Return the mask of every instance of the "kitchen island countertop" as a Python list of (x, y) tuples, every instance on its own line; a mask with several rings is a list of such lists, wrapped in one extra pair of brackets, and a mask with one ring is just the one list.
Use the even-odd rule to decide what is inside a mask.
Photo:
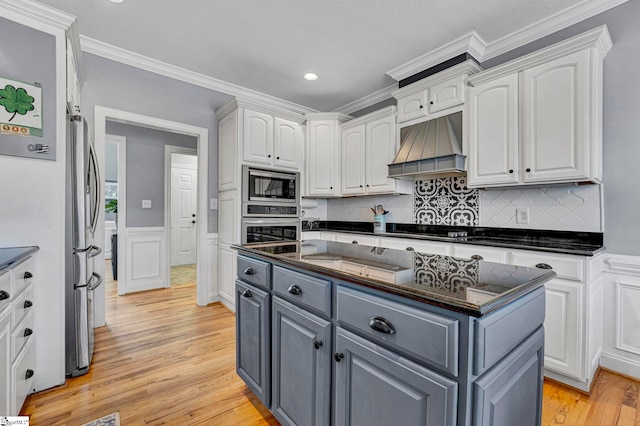
[[(480, 317), (498, 309), (542, 286), (556, 275), (553, 271), (526, 267), (423, 253), (319, 240), (308, 240), (303, 243), (268, 243), (237, 245), (231, 246), (242, 254), (282, 263), (283, 265), (357, 284), (473, 316)], [(343, 270), (342, 262), (393, 271), (409, 271), (412, 273), (399, 275), (394, 279), (375, 279)]]
[(39, 250), (39, 246), (27, 246), (23, 247), (16, 247), (0, 248), (0, 273), (15, 263), (18, 262)]

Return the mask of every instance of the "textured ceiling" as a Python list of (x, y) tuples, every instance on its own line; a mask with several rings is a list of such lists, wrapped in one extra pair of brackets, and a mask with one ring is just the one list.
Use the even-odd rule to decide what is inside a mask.
[[(264, 0), (127, 0), (122, 4), (114, 4), (106, 0), (41, 0), (40, 2), (77, 16), (80, 34), (126, 50), (320, 111), (332, 111), (396, 83), (386, 72), (474, 31), (481, 40), (489, 45), (515, 32), (568, 9), (591, 3), (606, 4), (606, 0)], [(321, 77), (312, 83), (301, 77), (310, 70)]]

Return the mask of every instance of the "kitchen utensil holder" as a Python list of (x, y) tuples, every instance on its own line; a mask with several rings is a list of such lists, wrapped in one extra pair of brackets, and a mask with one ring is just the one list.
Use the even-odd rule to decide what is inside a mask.
[(374, 215), (374, 227), (373, 232), (376, 233), (385, 233), (386, 231), (386, 215)]

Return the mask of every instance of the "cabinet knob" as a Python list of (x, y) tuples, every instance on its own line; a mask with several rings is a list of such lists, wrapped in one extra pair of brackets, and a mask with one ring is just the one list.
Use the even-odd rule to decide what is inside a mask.
[(530, 168), (526, 168), (526, 171), (527, 173), (532, 171), (531, 170)]
[(248, 267), (244, 270), (244, 274), (247, 275), (253, 275), (254, 273), (255, 272), (251, 269), (253, 268)]
[(509, 174), (513, 174), (514, 170), (513, 169), (509, 169)]
[(27, 369), (25, 375), (25, 380), (27, 380), (31, 378), (35, 374), (34, 370), (30, 369)]
[(33, 277), (33, 274), (27, 271), (27, 272), (24, 273), (24, 279), (29, 279)]
[(430, 105), (433, 105), (434, 103), (434, 101), (430, 101)]
[(271, 158), (271, 154), (268, 154), (268, 158)]
[(412, 247), (406, 247), (406, 249), (404, 250), (408, 251), (412, 251), (412, 252), (416, 250)]
[(368, 184), (365, 186), (370, 187), (370, 185)]
[(33, 330), (29, 328), (26, 328), (24, 332), (23, 337), (27, 337), (33, 334)]
[(337, 353), (334, 354), (334, 358), (336, 362), (342, 362), (340, 361), (344, 358), (344, 354), (335, 352)]
[(193, 216), (191, 217), (194, 217), (195, 219), (196, 215), (195, 213), (191, 215)]
[(242, 294), (243, 297), (250, 298), (253, 296), (252, 292), (248, 289), (246, 289)]
[(8, 292), (4, 291), (0, 291), (0, 300), (5, 300), (10, 298), (10, 294)]
[(553, 268), (549, 264), (543, 263), (539, 263), (535, 265), (536, 268), (552, 270)]
[(423, 105), (421, 105), (420, 104), (419, 109), (423, 109)]
[(478, 260), (476, 261), (484, 260), (484, 258), (480, 255), (472, 255), (471, 258), (473, 260)]
[(315, 349), (319, 349), (323, 346), (323, 342), (321, 341), (315, 341), (314, 344)]
[(32, 301), (28, 300), (25, 300), (23, 307), (26, 309), (27, 308), (29, 308), (33, 306), (33, 305)]
[(352, 243), (353, 244), (358, 244), (358, 241), (357, 240), (353, 240)]
[(363, 186), (363, 185), (359, 185), (361, 189)]
[(191, 223), (194, 224), (197, 222), (194, 220), (192, 220)]
[(333, 188), (331, 185), (330, 187), (331, 191)]
[(288, 292), (293, 295), (302, 295), (303, 292), (299, 286), (295, 284), (293, 284), (288, 288)]
[(279, 160), (281, 158), (278, 156), (275, 158)]
[(393, 325), (387, 320), (385, 318), (376, 316), (371, 318), (369, 324), (370, 328), (376, 331), (386, 334), (395, 334), (395, 329)]

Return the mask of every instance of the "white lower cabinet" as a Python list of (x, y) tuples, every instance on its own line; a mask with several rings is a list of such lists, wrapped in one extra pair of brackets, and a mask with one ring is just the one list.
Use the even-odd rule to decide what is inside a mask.
[(11, 401), (11, 363), (8, 361), (12, 359), (11, 354), (11, 316), (7, 309), (0, 317), (0, 359), (3, 360), (0, 364), (0, 413), (10, 413)]
[(219, 244), (218, 253), (218, 270), (219, 296), (222, 303), (234, 312), (235, 310), (235, 290), (236, 268), (236, 259), (237, 255), (235, 250), (231, 249), (229, 245), (225, 244)]

